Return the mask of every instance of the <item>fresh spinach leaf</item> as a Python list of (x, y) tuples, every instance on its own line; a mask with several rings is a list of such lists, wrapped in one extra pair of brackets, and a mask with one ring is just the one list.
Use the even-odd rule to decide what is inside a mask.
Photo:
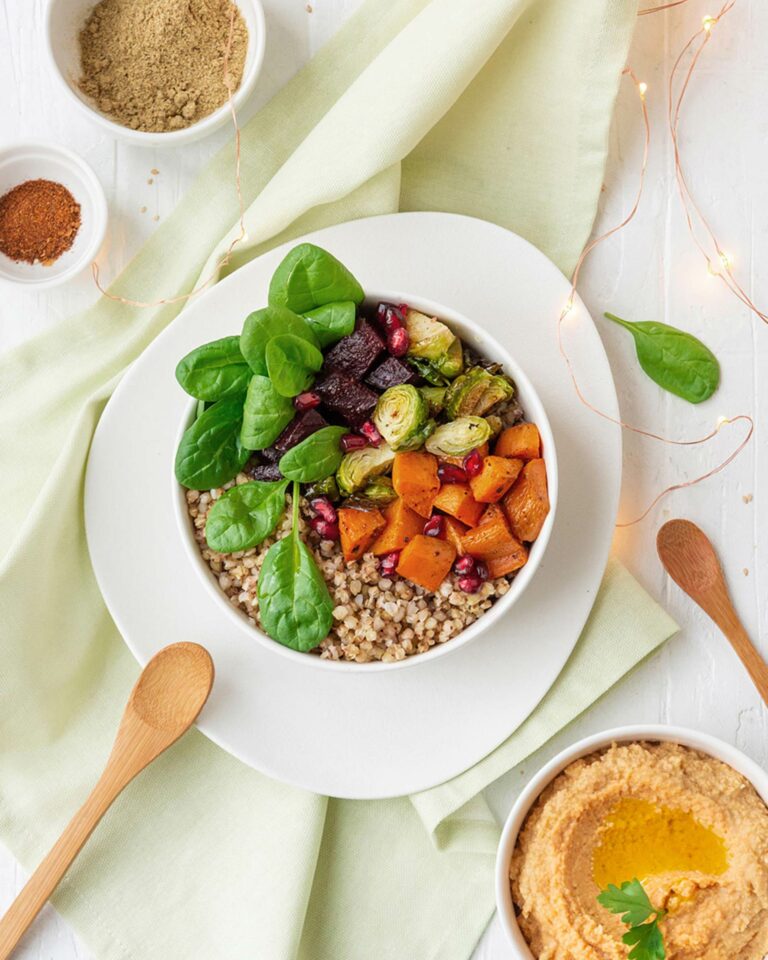
[(323, 364), (323, 356), (320, 350), (305, 340), (290, 334), (285, 334), (271, 338), (266, 347), (266, 360), (268, 373), (275, 390), (284, 397), (293, 397), (308, 389)]
[(305, 318), (312, 328), (319, 342), (321, 348), (325, 348), (335, 343), (343, 337), (352, 333), (354, 329), (356, 316), (356, 304), (352, 301), (345, 301), (326, 304), (306, 313)]
[(336, 426), (328, 426), (317, 431), (287, 451), (279, 461), (279, 469), (285, 478), (303, 483), (316, 483), (334, 474), (338, 468), (344, 455), (340, 445), (341, 437), (348, 432), (347, 428)]
[(247, 461), (251, 453), (240, 445), (239, 439), (243, 409), (243, 396), (219, 400), (201, 414), (184, 433), (176, 455), (175, 466), (176, 477), (180, 484), (190, 489), (208, 489), (218, 487), (234, 478)]
[(210, 342), (199, 347), (187, 354), (178, 364), (176, 370), (176, 377), (179, 384), (190, 395), (202, 401), (215, 401), (232, 396), (241, 395), (246, 391), (251, 371), (240, 350), (240, 337), (232, 336)]
[(242, 428), (240, 432), (240, 439), (243, 446), (249, 450), (260, 450), (270, 446), (292, 419), (296, 411), (290, 399), (279, 394), (268, 377), (254, 375), (249, 384), (242, 413)]
[(256, 546), (273, 533), (285, 510), (285, 493), (289, 480), (273, 482), (254, 481), (234, 486), (224, 493), (212, 506), (207, 517), (205, 531), (206, 540), (210, 548), (220, 553), (229, 553), (246, 550)]
[(267, 375), (267, 366), (265, 354), (267, 344), (273, 337), (289, 334), (304, 340), (316, 348), (320, 345), (311, 325), (302, 317), (288, 309), (278, 306), (271, 306), (252, 313), (246, 318), (240, 340), (240, 350), (253, 372), (263, 376)]
[(658, 322), (630, 322), (610, 313), (604, 313), (607, 318), (627, 329), (634, 338), (638, 360), (644, 372), (662, 388), (694, 404), (699, 403), (711, 397), (718, 387), (720, 378), (719, 362), (713, 353), (699, 340), (690, 334), (677, 328)]
[(298, 527), (299, 485), (294, 482), (293, 493), (293, 531), (268, 549), (260, 573), (258, 583), (259, 614), (263, 628), (272, 639), (295, 650), (305, 652), (314, 648), (328, 635), (332, 622), (333, 599), (310, 551), (301, 540)]
[(328, 252), (313, 244), (303, 243), (293, 248), (286, 256), (275, 271), (270, 284), (268, 301), (272, 305), (284, 306), (298, 313), (302, 314), (329, 303), (341, 301), (352, 301), (358, 305), (364, 298), (364, 292), (360, 284), (346, 267)]

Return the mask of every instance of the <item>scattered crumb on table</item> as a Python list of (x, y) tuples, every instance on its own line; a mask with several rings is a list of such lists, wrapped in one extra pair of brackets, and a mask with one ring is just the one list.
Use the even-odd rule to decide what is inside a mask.
[(160, 171), (156, 168), (152, 168), (150, 171), (150, 172), (153, 176), (157, 176), (158, 175)]
[(146, 206), (142, 206), (140, 209), (140, 211), (142, 214), (147, 212), (147, 208)]
[(160, 217), (158, 214), (155, 214), (152, 219), (154, 220), (152, 221), (159, 221)]
[(153, 178), (149, 178), (147, 181), (148, 185), (152, 185), (154, 181), (154, 179)]
[(747, 494), (742, 497), (743, 501), (745, 504), (749, 504), (753, 499), (753, 494), (749, 493), (751, 494)]

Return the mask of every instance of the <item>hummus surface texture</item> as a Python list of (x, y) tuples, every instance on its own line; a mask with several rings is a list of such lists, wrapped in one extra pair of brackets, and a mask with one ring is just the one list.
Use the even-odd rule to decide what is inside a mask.
[(601, 887), (639, 878), (655, 907), (669, 911), (661, 924), (668, 960), (762, 960), (768, 953), (768, 809), (749, 782), (728, 765), (691, 749), (667, 742), (619, 744), (570, 764), (542, 793), (523, 825), (510, 866), (511, 889), (520, 927), (536, 960), (626, 960), (630, 948), (620, 940), (628, 928), (596, 900)]

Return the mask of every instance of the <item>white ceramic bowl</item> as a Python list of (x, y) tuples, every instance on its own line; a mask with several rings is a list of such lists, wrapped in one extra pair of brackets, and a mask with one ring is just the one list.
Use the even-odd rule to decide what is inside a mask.
[(0, 196), (22, 182), (40, 178), (58, 182), (67, 188), (81, 207), (81, 226), (71, 247), (51, 264), (16, 262), (0, 253), (0, 278), (20, 284), (38, 288), (50, 287), (65, 281), (87, 267), (96, 257), (103, 243), (107, 224), (107, 204), (102, 186), (91, 168), (76, 154), (60, 146), (41, 142), (26, 142), (0, 148)]
[(250, 624), (244, 614), (230, 603), (202, 556), (196, 543), (187, 510), (184, 490), (178, 483), (173, 473), (175, 451), (195, 412), (197, 401), (191, 401), (182, 420), (173, 450), (169, 454), (173, 503), (181, 537), (189, 557), (224, 616), (234, 620), (251, 638), (255, 637), (271, 651), (325, 669), (333, 670), (384, 671), (415, 666), (445, 655), (476, 638), (488, 627), (507, 614), (533, 577), (546, 549), (555, 518), (558, 488), (557, 462), (553, 435), (544, 407), (528, 378), (505, 348), (471, 320), (442, 305), (411, 294), (387, 291), (367, 294), (368, 305), (383, 301), (407, 304), (428, 314), (445, 320), (464, 342), (486, 357), (501, 364), (517, 385), (517, 395), (527, 418), (538, 426), (542, 440), (542, 453), (547, 469), (550, 510), (539, 536), (531, 547), (528, 562), (515, 577), (508, 592), (474, 623), (448, 642), (432, 647), (429, 651), (389, 663), (376, 662), (363, 664), (323, 659), (315, 655), (297, 652), (273, 640)]
[(572, 762), (616, 743), (644, 741), (677, 743), (709, 755), (727, 764), (747, 778), (768, 805), (768, 773), (738, 749), (712, 736), (689, 729), (662, 725), (617, 728), (580, 740), (556, 756), (533, 777), (515, 803), (503, 829), (496, 860), (496, 903), (501, 924), (512, 947), (512, 956), (517, 960), (535, 960), (517, 923), (509, 882), (509, 866), (519, 832), (531, 808), (544, 789)]
[[(81, 74), (78, 35), (97, 0), (47, 0), (44, 28), (46, 46), (50, 67), (70, 101), (112, 136), (145, 146), (176, 146), (205, 136), (226, 122), (230, 116), (229, 106), (226, 102), (215, 111), (186, 128), (165, 132), (150, 132), (134, 130), (119, 123), (102, 112), (78, 87), (78, 80)], [(247, 53), (240, 86), (233, 96), (233, 104), (236, 110), (243, 104), (253, 90), (263, 63), (266, 31), (264, 13), (260, 0), (235, 0), (246, 23), (249, 36)]]

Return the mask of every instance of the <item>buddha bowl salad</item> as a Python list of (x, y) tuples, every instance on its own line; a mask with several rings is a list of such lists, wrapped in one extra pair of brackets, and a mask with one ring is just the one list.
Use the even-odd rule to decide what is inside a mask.
[(306, 242), (292, 249), (275, 271), (269, 290), (269, 305), (247, 316), (241, 333), (200, 346), (181, 360), (175, 373), (182, 388), (198, 401), (195, 418), (181, 439), (175, 464), (201, 553), (230, 601), (276, 642), (330, 659), (363, 662), (400, 660), (451, 639), (491, 607), (528, 559), (528, 545), (537, 538), (549, 510), (546, 473), (537, 426), (524, 421), (513, 383), (501, 368), (467, 348), (445, 322), (399, 303), (365, 304), (362, 286), (332, 254)]

